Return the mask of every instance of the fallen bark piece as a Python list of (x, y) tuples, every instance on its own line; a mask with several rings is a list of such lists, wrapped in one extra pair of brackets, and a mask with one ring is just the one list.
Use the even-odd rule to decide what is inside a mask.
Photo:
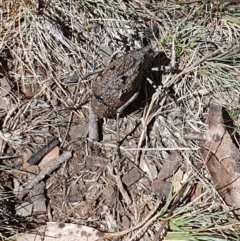
[(46, 167), (48, 166), (55, 160), (59, 157), (60, 149), (57, 145), (56, 147), (51, 150), (48, 154), (46, 154), (38, 165), (38, 167), (41, 169), (39, 170), (43, 170)]
[(71, 127), (69, 131), (69, 136), (71, 140), (76, 140), (80, 138), (87, 138), (87, 137), (89, 134), (89, 123), (83, 123), (85, 124), (72, 126)]
[(39, 228), (33, 233), (24, 233), (16, 235), (12, 237), (11, 236), (11, 240), (18, 241), (57, 241), (55, 240), (62, 241), (74, 241), (78, 240), (85, 241), (103, 241), (103, 233), (96, 229), (86, 226), (74, 224), (64, 223), (49, 223), (46, 225), (42, 226)]
[[(200, 149), (200, 153), (202, 158), (205, 163), (208, 170), (211, 176), (211, 180), (216, 189), (225, 201), (229, 206), (240, 207), (240, 175), (239, 171), (240, 159), (240, 153), (237, 147), (233, 143), (230, 135), (227, 131), (224, 126), (222, 114), (222, 110), (221, 106), (215, 104), (211, 104), (209, 109), (208, 116), (208, 127), (206, 137), (204, 144), (204, 149)], [(240, 215), (240, 212), (236, 212), (237, 215)]]
[(137, 169), (139, 168), (132, 168), (131, 170), (122, 177), (122, 181), (125, 185), (129, 187), (133, 184), (137, 182), (141, 177), (141, 172)]
[(30, 189), (30, 196), (31, 200), (33, 203), (34, 208), (34, 212), (41, 213), (45, 213), (46, 211), (46, 198), (44, 193), (45, 185), (45, 184), (42, 180), (40, 183), (35, 186), (34, 187), (31, 191)]
[(34, 206), (30, 203), (28, 202), (24, 202), (14, 208), (16, 209), (16, 214), (22, 217), (30, 217), (32, 213), (33, 207)]

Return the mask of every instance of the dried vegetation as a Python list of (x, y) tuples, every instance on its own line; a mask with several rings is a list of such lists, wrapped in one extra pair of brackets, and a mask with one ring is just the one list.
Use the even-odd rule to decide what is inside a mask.
[[(240, 30), (240, 4), (209, 1), (142, 1), (107, 0), (58, 1), (5, 0), (0, 2), (0, 107), (1, 129), (0, 133), (1, 171), (0, 187), (1, 191), (0, 224), (1, 238), (4, 239), (15, 232), (39, 227), (49, 221), (79, 224), (93, 227), (103, 232), (114, 233), (129, 229), (139, 224), (155, 207), (156, 211), (139, 229), (122, 236), (121, 240), (189, 240), (239, 240), (240, 229), (238, 220), (232, 211), (233, 207), (227, 205), (211, 183), (211, 178), (197, 150), (202, 145), (202, 141), (186, 140), (184, 136), (206, 133), (208, 126), (206, 122), (209, 104), (214, 102), (223, 107), (225, 114), (229, 117), (227, 127), (233, 141), (238, 149), (239, 135), (239, 112), (240, 74), (239, 70), (240, 50), (239, 40)], [(161, 96), (152, 88), (147, 86), (147, 98), (135, 102), (121, 115), (120, 124), (121, 149), (122, 157), (118, 158), (116, 152), (116, 122), (114, 118), (102, 120), (100, 132), (101, 142), (94, 142), (86, 139), (91, 81), (96, 75), (83, 78), (87, 74), (105, 66), (116, 56), (149, 45), (160, 57), (155, 59), (155, 66), (161, 65), (163, 59), (173, 66), (177, 66), (177, 72), (155, 72), (153, 81), (163, 89), (165, 94)], [(28, 217), (20, 217), (16, 209), (22, 201), (15, 196), (16, 186), (20, 186), (27, 182), (44, 167), (38, 166), (28, 166), (27, 160), (56, 136), (61, 141), (60, 152), (73, 151), (73, 157), (43, 181), (47, 206), (45, 212), (34, 212)], [(56, 151), (53, 157), (59, 157)]]

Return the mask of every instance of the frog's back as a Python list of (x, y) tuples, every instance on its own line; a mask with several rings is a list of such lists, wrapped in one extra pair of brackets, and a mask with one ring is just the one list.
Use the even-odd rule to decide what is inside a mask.
[(97, 77), (92, 84), (92, 90), (93, 94), (92, 103), (92, 110), (100, 117), (106, 117), (114, 114), (118, 108), (127, 102), (138, 89), (145, 75), (144, 73), (148, 69), (151, 64), (153, 56), (153, 52), (149, 49), (144, 49), (140, 50), (131, 52), (124, 55), (116, 59), (109, 64)]

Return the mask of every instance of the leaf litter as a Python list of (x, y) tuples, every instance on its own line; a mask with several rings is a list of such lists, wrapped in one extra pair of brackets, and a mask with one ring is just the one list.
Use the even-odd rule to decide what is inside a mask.
[[(201, 149), (199, 151), (206, 166), (211, 176), (211, 181), (216, 188), (216, 189), (226, 203), (230, 206), (238, 209), (240, 206), (240, 197), (238, 191), (240, 187), (240, 174), (239, 169), (240, 153), (238, 149), (232, 140), (230, 135), (227, 130), (227, 128), (224, 123), (222, 111), (222, 107), (214, 103), (210, 105), (208, 113), (208, 127), (206, 135), (206, 139), (204, 143), (204, 147)], [(233, 212), (239, 216), (239, 211), (237, 210)]]
[[(220, 107), (237, 110), (239, 101), (239, 58), (238, 37), (240, 28), (236, 16), (239, 6), (233, 3), (218, 5), (211, 2), (182, 3), (158, 1), (150, 3), (143, 1), (106, 1), (101, 2), (89, 1), (54, 1), (40, 1), (38, 5), (32, 2), (12, 0), (2, 3), (0, 56), (1, 84), (0, 113), (2, 126), (0, 134), (1, 168), (1, 216), (4, 221), (0, 229), (8, 237), (15, 232), (49, 230), (54, 227), (55, 231), (49, 234), (56, 237), (69, 237), (79, 231), (78, 239), (97, 240), (102, 237), (110, 239), (116, 237), (120, 240), (160, 240), (175, 234), (174, 228), (179, 226), (178, 219), (187, 222), (193, 232), (196, 225), (189, 215), (198, 213), (199, 223), (203, 221), (208, 225), (210, 219), (215, 226), (208, 232), (210, 236), (223, 238), (228, 236), (229, 240), (238, 240), (239, 223), (232, 212), (233, 206), (238, 206), (238, 195), (230, 190), (236, 190), (238, 181), (238, 146), (237, 142), (238, 126), (230, 136), (219, 120), (206, 124), (207, 107), (211, 106), (208, 112), (211, 121), (213, 100), (218, 104), (216, 118), (220, 117)], [(117, 129), (115, 118), (101, 120), (99, 124), (99, 141), (88, 140), (86, 129), (91, 121), (88, 115), (91, 95), (91, 81), (97, 76), (88, 74), (107, 65), (115, 59), (115, 54), (119, 56), (140, 48), (145, 44), (150, 45), (156, 54), (161, 53), (155, 63), (156, 67), (164, 63), (170, 63), (178, 65), (177, 72), (156, 72), (153, 79), (154, 85), (162, 87), (157, 90), (145, 83), (142, 96), (128, 107), (119, 120), (122, 158), (118, 159), (116, 151)], [(55, 170), (51, 169), (34, 182), (41, 172), (41, 164), (29, 167), (26, 161), (49, 143), (54, 138), (59, 138), (59, 154), (54, 154), (54, 158), (45, 164), (44, 170), (62, 155), (71, 152), (71, 157)], [(15, 209), (23, 202), (33, 203), (33, 211), (27, 218), (15, 214)], [(22, 201), (18, 199), (14, 187), (17, 180), (23, 188), (32, 183), (30, 192)], [(34, 190), (40, 181), (41, 190), (36, 189), (40, 204), (36, 202)], [(79, 81), (68, 81), (69, 76), (79, 76)], [(189, 140), (185, 139), (186, 135), (193, 137)], [(219, 229), (223, 223), (226, 229)], [(226, 215), (214, 215), (222, 212)], [(49, 233), (43, 233), (47, 239)]]

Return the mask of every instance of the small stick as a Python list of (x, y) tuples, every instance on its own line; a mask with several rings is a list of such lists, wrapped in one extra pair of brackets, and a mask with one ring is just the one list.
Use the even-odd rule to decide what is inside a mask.
[(55, 138), (51, 141), (39, 151), (30, 158), (27, 162), (29, 165), (35, 165), (48, 153), (55, 147), (59, 144), (59, 142), (58, 138)]
[(192, 133), (190, 134), (186, 134), (183, 136), (185, 140), (192, 140), (205, 141), (207, 139), (205, 134), (195, 133), (197, 134)]
[(22, 156), (0, 156), (0, 160), (14, 159), (21, 157)]
[(88, 128), (89, 132), (89, 138), (90, 140), (99, 141), (99, 137), (98, 122), (98, 118), (92, 110), (90, 104), (89, 111), (89, 124)]
[(116, 120), (117, 122), (117, 150), (119, 158), (121, 157), (120, 148), (120, 138), (119, 123), (120, 114), (124, 111), (124, 109), (132, 103), (137, 97), (139, 93), (139, 89), (128, 101), (117, 110)]
[[(133, 148), (127, 148), (120, 146), (120, 150), (127, 151), (139, 151), (137, 150), (146, 151), (173, 151), (175, 150), (186, 151), (199, 150), (199, 147), (194, 148), (196, 147), (191, 148), (187, 147), (181, 147), (165, 148), (141, 148), (137, 147)], [(109, 144), (107, 143), (101, 146), (108, 147), (116, 148), (116, 145), (113, 144)]]
[(64, 162), (68, 160), (72, 157), (72, 153), (69, 151), (64, 153), (63, 154), (48, 166), (44, 169), (32, 180), (31, 180), (29, 184), (27, 183), (25, 188), (21, 191), (18, 193), (18, 197), (21, 201), (25, 195), (27, 195), (30, 190), (41, 181), (48, 175), (52, 173), (55, 170)]
[[(69, 83), (75, 83), (79, 82), (80, 77), (77, 73), (76, 75), (70, 76), (66, 78), (66, 81)], [(81, 80), (83, 80), (91, 76), (92, 75), (94, 75), (103, 71), (104, 69), (105, 68), (100, 68), (92, 72), (86, 74), (81, 77)]]

